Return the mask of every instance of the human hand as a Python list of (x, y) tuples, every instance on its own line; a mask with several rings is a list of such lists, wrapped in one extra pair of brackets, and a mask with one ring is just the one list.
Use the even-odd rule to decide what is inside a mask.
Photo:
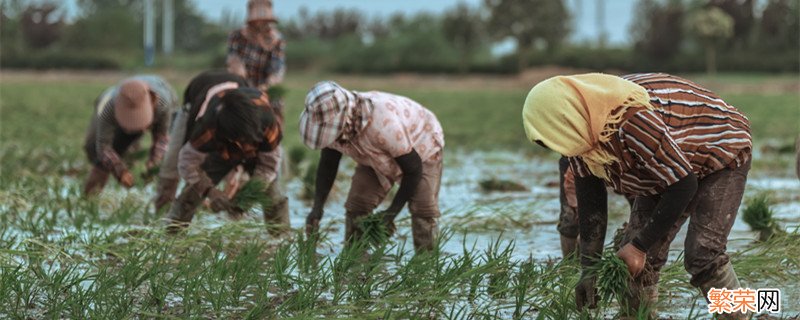
[(320, 221), (322, 217), (322, 212), (318, 210), (312, 210), (307, 216), (306, 220), (306, 224), (305, 233), (307, 237), (309, 237), (319, 232), (319, 227)]
[(119, 178), (119, 182), (126, 188), (130, 188), (132, 187), (134, 182), (134, 178), (132, 174), (128, 171), (126, 171), (121, 174)]
[(646, 253), (641, 251), (631, 243), (629, 243), (624, 246), (617, 252), (617, 256), (625, 262), (632, 277), (636, 277), (641, 273), (644, 268), (646, 257)]

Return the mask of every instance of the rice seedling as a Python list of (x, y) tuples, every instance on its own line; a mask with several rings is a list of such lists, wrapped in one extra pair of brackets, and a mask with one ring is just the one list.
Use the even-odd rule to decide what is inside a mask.
[(606, 248), (601, 257), (588, 271), (590, 275), (594, 275), (598, 278), (596, 283), (598, 292), (603, 301), (609, 301), (615, 297), (619, 302), (624, 301), (624, 296), (629, 293), (628, 284), (631, 277), (626, 264), (616, 255), (616, 251), (610, 248)]
[(270, 99), (283, 99), (286, 95), (288, 93), (288, 89), (285, 87), (281, 85), (272, 85), (274, 86), (270, 86), (267, 90), (267, 94)]
[(480, 180), (479, 184), (482, 190), (486, 192), (498, 191), (501, 192), (523, 192), (528, 191), (527, 187), (517, 182), (509, 180), (503, 180), (495, 178), (489, 178), (491, 179)]
[(301, 166), (306, 157), (306, 147), (302, 146), (293, 146), (289, 149), (288, 156), (288, 162), (290, 171), (293, 176), (299, 176), (301, 172)]
[(245, 212), (247, 212), (257, 205), (260, 205), (264, 211), (271, 206), (271, 200), (266, 191), (268, 187), (266, 183), (260, 179), (250, 179), (237, 192), (232, 201), (234, 205)]
[(743, 213), (743, 220), (750, 226), (753, 231), (759, 232), (759, 241), (765, 241), (769, 239), (774, 235), (785, 233), (773, 216), (773, 211), (770, 206), (770, 201), (768, 193), (759, 193), (759, 194), (749, 199)]
[(369, 214), (357, 219), (356, 223), (361, 229), (363, 239), (368, 243), (374, 247), (377, 248), (385, 244), (390, 240), (389, 231), (384, 221), (384, 215), (380, 213)]
[[(580, 313), (575, 310), (574, 289), (582, 270), (575, 260), (551, 261), (530, 252), (547, 251), (547, 245), (524, 231), (556, 223), (547, 217), (550, 198), (516, 207), (503, 203), (522, 195), (510, 195), (474, 211), (443, 215), (442, 225), (465, 234), (457, 240), (448, 239), (447, 228), (434, 254), (415, 255), (405, 228), (392, 240), (375, 247), (367, 238), (345, 247), (325, 238), (339, 235), (323, 233), (318, 241), (265, 237), (261, 223), (214, 224), (216, 217), (198, 215), (186, 235), (175, 237), (165, 235), (155, 215), (144, 211), (152, 189), (123, 190), (112, 181), (100, 196), (90, 199), (81, 198), (81, 181), (88, 167), (80, 146), (83, 127), (71, 125), (88, 119), (89, 108), (74, 109), (71, 104), (52, 108), (46, 102), (30, 103), (18, 93), (26, 91), (19, 84), (3, 83), (4, 103), (21, 108), (7, 108), (2, 128), (0, 183), (0, 318), (34, 319), (49, 318), (227, 318), (238, 319), (307, 318), (446, 318), (463, 319), (538, 318), (546, 319), (613, 318), (618, 304), (603, 302), (599, 311)], [(728, 252), (744, 285), (785, 288), (792, 297), (800, 280), (800, 239), (795, 231)], [(703, 301), (698, 300), (679, 255), (662, 269), (660, 285), (668, 302), (666, 318), (707, 318)], [(456, 130), (472, 127), (453, 114), (463, 112), (463, 100), (455, 102), (424, 92), (439, 110), (453, 145), (515, 145), (520, 132), (501, 137)], [(296, 161), (305, 188), (301, 193), (311, 200), (317, 165), (290, 146), (299, 144), (295, 136), (287, 135), (288, 161)], [(59, 121), (37, 127), (48, 129), (46, 135), (28, 124), (44, 113)], [(496, 238), (498, 230), (513, 231), (529, 248)], [(86, 106), (101, 88), (70, 86), (90, 97), (52, 101), (80, 100)], [(784, 306), (790, 318), (800, 306), (791, 298)], [(292, 86), (286, 103), (303, 103)], [(34, 97), (49, 92), (63, 94), (65, 90), (41, 90), (37, 84)], [(503, 101), (518, 101), (518, 93), (499, 96)], [(287, 119), (295, 118), (301, 109), (287, 108)], [(778, 194), (772, 199), (789, 203), (794, 197)], [(756, 170), (778, 171), (769, 167), (763, 163), (753, 165)], [(451, 162), (466, 161), (467, 157), (449, 157)], [(464, 102), (484, 94), (469, 93)], [(56, 126), (60, 135), (48, 140)], [(143, 161), (136, 161), (135, 169), (141, 170)], [(329, 204), (331, 218), (338, 214)]]
[(303, 186), (302, 190), (300, 194), (300, 198), (304, 200), (313, 200), (314, 196), (316, 178), (317, 164), (313, 161), (306, 169), (305, 173), (302, 179)]

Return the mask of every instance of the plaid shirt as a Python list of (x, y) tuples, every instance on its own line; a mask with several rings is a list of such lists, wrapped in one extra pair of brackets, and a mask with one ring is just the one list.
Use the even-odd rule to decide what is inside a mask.
[(272, 45), (265, 49), (258, 44), (250, 41), (243, 34), (242, 29), (232, 31), (228, 38), (228, 55), (235, 55), (241, 60), (245, 67), (246, 77), (251, 84), (256, 87), (270, 86), (275, 84), (281, 82), (285, 73), (285, 42), (280, 34), (276, 32), (277, 38), (272, 40)]
[[(120, 127), (114, 116), (114, 101), (118, 94), (119, 84), (105, 90), (96, 101), (95, 112), (90, 130), (96, 130), (96, 148), (98, 157), (97, 162), (106, 170), (111, 171), (117, 178), (128, 169), (113, 147), (114, 138)], [(168, 142), (168, 128), (172, 112), (177, 109), (178, 99), (174, 90), (163, 78), (153, 75), (140, 75), (129, 78), (146, 82), (150, 91), (154, 93), (156, 97), (155, 111), (153, 117), (153, 123), (150, 128), (153, 136), (153, 144), (150, 150), (149, 160), (155, 163), (160, 163)]]

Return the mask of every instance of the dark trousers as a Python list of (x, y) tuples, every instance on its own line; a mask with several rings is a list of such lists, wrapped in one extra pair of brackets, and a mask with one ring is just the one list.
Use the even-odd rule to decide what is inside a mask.
[[(186, 226), (191, 222), (198, 207), (207, 193), (208, 189), (202, 190), (196, 184), (185, 187), (181, 194), (173, 204), (174, 207), (167, 216), (171, 223)], [(255, 158), (244, 161), (231, 161), (223, 159), (218, 152), (213, 152), (208, 154), (205, 160), (201, 165), (201, 168), (210, 179), (215, 187), (222, 179), (239, 165), (243, 165), (245, 172), (252, 175), (255, 169), (256, 162)], [(266, 191), (267, 195), (272, 199), (273, 203), (270, 208), (262, 208), (264, 216), (265, 222), (278, 225), (289, 225), (288, 207), (288, 200), (283, 194), (277, 179), (268, 186)]]
[[(730, 261), (726, 251), (728, 236), (735, 221), (745, 188), (747, 176), (751, 164), (749, 161), (737, 169), (724, 169), (710, 174), (699, 181), (698, 190), (686, 209), (670, 230), (667, 236), (655, 243), (648, 251), (644, 271), (635, 281), (644, 286), (650, 286), (658, 283), (660, 270), (666, 264), (670, 244), (684, 223), (689, 219), (689, 224), (684, 245), (685, 253), (684, 267), (691, 276), (691, 284), (697, 287), (709, 280), (715, 271)], [(622, 244), (629, 242), (648, 223), (660, 196), (648, 196), (636, 198)]]

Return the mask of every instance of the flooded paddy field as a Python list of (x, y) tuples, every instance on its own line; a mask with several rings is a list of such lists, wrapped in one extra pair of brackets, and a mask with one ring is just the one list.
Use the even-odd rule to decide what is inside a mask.
[[(57, 314), (69, 317), (84, 317), (114, 312), (141, 317), (197, 316), (215, 318), (237, 318), (285, 316), (426, 317), (434, 318), (495, 317), (547, 318), (576, 317), (572, 292), (581, 270), (574, 261), (561, 262), (557, 225), (558, 211), (557, 158), (532, 156), (506, 152), (448, 152), (440, 196), (442, 239), (439, 258), (414, 258), (410, 238), (410, 225), (407, 210), (400, 215), (396, 240), (369, 255), (359, 255), (343, 248), (343, 204), (354, 164), (344, 162), (323, 221), (324, 237), (316, 247), (300, 235), (310, 203), (303, 199), (303, 179), (287, 176), (286, 190), (291, 202), (291, 223), (297, 232), (278, 238), (267, 235), (255, 210), (245, 221), (235, 222), (208, 212), (200, 212), (186, 236), (165, 236), (159, 216), (146, 203), (153, 193), (152, 186), (128, 191), (112, 187), (96, 200), (79, 200), (80, 180), (73, 177), (13, 183), (2, 192), (0, 280), (2, 315), (39, 317)], [(800, 181), (792, 177), (769, 177), (756, 171), (750, 174), (746, 199), (760, 192), (770, 192), (776, 217), (791, 237), (757, 244), (757, 234), (738, 218), (728, 244), (738, 273), (745, 286), (783, 289), (783, 317), (800, 314), (800, 306), (793, 298), (800, 294), (800, 241), (796, 230), (800, 222)], [(661, 283), (663, 300), (658, 310), (661, 317), (681, 319), (695, 317), (706, 318), (705, 303), (688, 283), (681, 259), (683, 230), (674, 243)], [(607, 242), (628, 216), (627, 202), (620, 196), (611, 196)], [(490, 177), (523, 184), (527, 191), (499, 192), (484, 191), (478, 183)], [(590, 315), (596, 318), (615, 318), (618, 308), (612, 300)]]
[[(302, 231), (310, 205), (305, 199), (304, 175), (318, 155), (310, 152), (282, 177), (290, 200), (292, 232), (282, 238), (268, 235), (257, 211), (243, 221), (228, 221), (224, 216), (200, 211), (186, 235), (175, 237), (164, 234), (161, 216), (149, 206), (155, 184), (138, 181), (136, 187), (127, 191), (111, 181), (101, 197), (82, 200), (80, 189), (88, 169), (81, 147), (92, 99), (119, 75), (50, 78), (27, 75), (10, 80), (4, 72), (2, 91), (2, 122), (0, 140), (0, 318), (208, 318), (213, 319), (326, 318), (534, 319), (617, 318), (619, 309), (616, 300), (602, 302), (598, 310), (582, 314), (575, 311), (574, 288), (581, 274), (576, 261), (559, 259), (557, 157), (532, 149), (518, 124), (519, 104), (529, 86), (505, 79), (497, 90), (480, 92), (480, 88), (499, 87), (489, 79), (464, 83), (449, 80), (387, 79), (372, 82), (378, 89), (399, 91), (431, 107), (441, 119), (447, 136), (444, 173), (440, 195), (442, 237), (438, 256), (414, 256), (407, 210), (400, 215), (397, 235), (388, 245), (365, 252), (343, 248), (344, 204), (354, 163), (344, 160), (322, 222), (323, 238), (316, 244), (303, 238)], [(739, 216), (733, 228), (728, 248), (743, 286), (782, 289), (782, 312), (772, 318), (797, 318), (800, 314), (800, 182), (793, 174), (793, 155), (772, 151), (764, 145), (791, 145), (797, 134), (797, 85), (790, 79), (791, 88), (759, 93), (742, 86), (726, 94), (751, 117), (757, 142), (756, 159), (749, 175), (745, 201), (767, 191), (776, 220), (788, 234), (762, 243)], [(660, 282), (662, 302), (657, 306), (660, 318), (709, 318), (704, 301), (690, 284), (682, 262), (683, 230), (674, 243)], [(607, 242), (628, 217), (628, 205), (622, 197), (612, 195), (610, 201)], [(289, 78), (288, 106), (301, 105), (305, 90), (318, 76)], [(484, 191), (479, 182), (491, 178), (519, 183), (524, 191)], [(286, 151), (298, 148), (297, 123), (287, 122)], [(342, 82), (359, 89), (367, 85), (345, 76)], [(494, 106), (490, 113), (474, 108), (473, 101)], [(187, 74), (171, 77), (175, 84), (186, 83)], [(287, 118), (297, 119), (297, 108), (288, 110)], [(769, 110), (756, 109), (761, 105), (778, 106)]]

